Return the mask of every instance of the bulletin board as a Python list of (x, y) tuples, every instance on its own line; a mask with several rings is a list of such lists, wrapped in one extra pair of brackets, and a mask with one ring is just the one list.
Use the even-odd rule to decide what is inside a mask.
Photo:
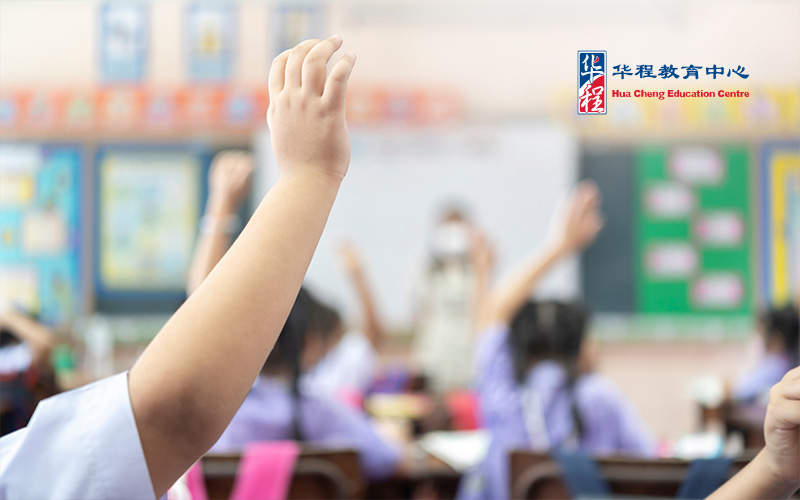
[(681, 315), (748, 315), (753, 309), (753, 296), (751, 282), (751, 247), (752, 233), (749, 173), (750, 158), (747, 147), (735, 145), (722, 146), (689, 145), (672, 147), (658, 146), (641, 148), (636, 153), (636, 211), (636, 289), (637, 311), (643, 313), (667, 313)]
[(106, 146), (98, 151), (95, 168), (95, 275), (98, 299), (162, 299), (182, 297), (185, 289), (187, 272), (195, 242), (205, 194), (205, 180), (209, 156), (203, 149), (186, 146)]
[(42, 321), (48, 324), (60, 324), (68, 321), (79, 312), (81, 292), (80, 284), (81, 203), (81, 177), (82, 153), (78, 146), (69, 145), (0, 142), (0, 299), (37, 314)]
[(797, 296), (797, 281), (800, 277), (800, 142), (769, 143), (762, 148), (760, 174), (762, 192), (761, 201), (761, 236), (760, 234), (764, 301), (769, 304), (783, 304)]

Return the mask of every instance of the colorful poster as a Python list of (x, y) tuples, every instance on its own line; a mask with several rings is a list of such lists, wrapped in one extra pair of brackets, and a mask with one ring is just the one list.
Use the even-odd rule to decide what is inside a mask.
[(781, 304), (790, 300), (800, 292), (797, 288), (800, 277), (800, 142), (767, 145), (763, 150), (761, 170), (762, 198), (762, 241), (763, 289), (765, 302), (772, 304)]
[(275, 55), (293, 47), (304, 40), (313, 38), (324, 39), (330, 35), (327, 31), (327, 18), (323, 3), (319, 1), (302, 1), (285, 1), (277, 3), (273, 15), (272, 29), (275, 35), (274, 44), (274, 51)]
[(136, 82), (142, 80), (146, 61), (148, 32), (147, 27), (147, 2), (138, 2), (114, 0), (103, 3), (100, 10), (99, 48), (100, 52), (101, 76), (104, 81), (119, 82)]
[(663, 147), (643, 148), (636, 153), (635, 233), (637, 266), (636, 299), (638, 312), (698, 315), (748, 315), (752, 308), (750, 233), (750, 207), (748, 181), (749, 152), (745, 147), (735, 146), (718, 147), (692, 146), (671, 148)]
[(187, 21), (186, 44), (190, 79), (203, 82), (218, 82), (226, 80), (231, 76), (236, 47), (235, 32), (235, 7), (232, 3), (217, 1), (200, 1), (192, 3), (188, 6)]
[(78, 313), (81, 301), (80, 278), (80, 228), (81, 172), (82, 154), (77, 146), (38, 145), (34, 144), (0, 142), (0, 300), (37, 314), (45, 323), (56, 324), (67, 322)]
[(96, 274), (99, 294), (142, 292), (179, 292), (185, 289), (186, 275), (194, 244), (203, 199), (202, 182), (205, 163), (204, 156), (191, 149), (178, 147), (166, 147), (153, 149), (124, 147), (102, 149), (97, 158)]

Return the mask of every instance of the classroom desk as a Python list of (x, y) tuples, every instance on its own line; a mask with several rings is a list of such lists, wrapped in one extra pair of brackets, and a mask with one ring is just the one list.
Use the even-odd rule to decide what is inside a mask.
[(454, 498), (461, 478), (462, 474), (440, 459), (423, 450), (416, 442), (410, 446), (411, 452), (404, 468), (392, 477), (382, 481), (371, 482), (367, 489), (367, 498), (376, 499), (412, 498), (421, 492), (437, 492), (436, 498)]

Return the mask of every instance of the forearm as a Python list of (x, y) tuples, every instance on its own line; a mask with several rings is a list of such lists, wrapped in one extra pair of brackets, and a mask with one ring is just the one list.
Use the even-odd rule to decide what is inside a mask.
[(763, 449), (748, 465), (709, 496), (707, 500), (748, 500), (756, 498), (761, 499), (786, 499), (800, 487), (800, 483), (783, 481), (774, 476), (765, 462), (764, 451)]
[[(340, 182), (323, 173), (299, 171), (299, 173), (281, 177), (264, 199), (238, 239), (206, 279), (162, 329), (131, 370), (129, 380), (131, 400), (150, 472), (164, 470), (162, 478), (152, 478), (158, 495), (215, 442), (237, 410), (258, 374), (280, 331), (297, 294), (337, 193)], [(171, 441), (175, 456), (164, 456), (161, 441)]]
[(215, 221), (218, 227), (206, 228), (201, 228), (187, 278), (187, 295), (194, 292), (221, 259), (230, 246), (231, 242), (231, 235), (227, 227), (221, 227), (237, 210), (224, 200), (212, 198), (208, 200), (205, 216), (208, 220)]
[(363, 317), (363, 326), (364, 334), (376, 349), (378, 349), (383, 336), (383, 326), (380, 320), (369, 284), (363, 270), (359, 270), (351, 274), (351, 279), (354, 285), (362, 309)]
[(37, 322), (23, 315), (12, 312), (3, 316), (2, 323), (14, 333), (18, 338), (28, 346), (35, 364), (39, 365), (45, 362), (49, 361), (49, 354), (55, 342), (54, 336), (50, 330)]
[(488, 304), (487, 321), (493, 323), (510, 323), (514, 315), (530, 296), (533, 288), (552, 267), (566, 255), (560, 247), (547, 243), (545, 243), (531, 253), (513, 270), (509, 278), (504, 281), (495, 292), (490, 295)]

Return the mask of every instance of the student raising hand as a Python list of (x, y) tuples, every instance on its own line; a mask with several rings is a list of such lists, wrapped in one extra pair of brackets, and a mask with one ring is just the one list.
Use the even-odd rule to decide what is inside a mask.
[(559, 205), (552, 216), (549, 229), (544, 243), (535, 249), (515, 267), (511, 275), (496, 288), (488, 299), (487, 310), (485, 317), (485, 324), (499, 323), (508, 324), (520, 308), (530, 297), (532, 289), (540, 280), (556, 263), (591, 244), (602, 229), (604, 222), (600, 208), (601, 196), (597, 187), (592, 181), (583, 181), (577, 185)]
[(778, 499), (787, 498), (800, 487), (800, 366), (787, 373), (781, 381), (772, 388), (764, 426), (766, 446), (745, 468), (710, 496), (709, 500), (729, 500), (759, 498)]
[(41, 402), (28, 427), (0, 439), (0, 498), (55, 498), (152, 499), (161, 497), (176, 480), (216, 442), (238, 410), (269, 355), (293, 305), (348, 166), (349, 148), (344, 115), (345, 87), (354, 62), (353, 54), (343, 57), (326, 80), (326, 62), (343, 43), (336, 37), (323, 41), (304, 42), (295, 49), (276, 58), (270, 77), (271, 102), (269, 116), (274, 150), (282, 175), (267, 193), (236, 241), (204, 280), (162, 328), (129, 371)]
[(209, 196), (200, 227), (200, 233), (187, 277), (187, 294), (191, 294), (211, 271), (227, 250), (230, 245), (231, 236), (239, 225), (238, 210), (249, 192), (253, 167), (253, 158), (250, 153), (243, 151), (229, 150), (217, 154), (212, 162), (209, 174)]
[[(340, 181), (347, 172), (350, 156), (350, 146), (344, 113), (347, 83), (356, 58), (354, 51), (349, 52), (336, 63), (326, 77), (326, 64), (343, 43), (340, 37), (334, 36), (323, 41), (308, 40), (279, 55), (273, 62), (269, 79), (270, 104), (267, 119), (272, 138), (273, 148), (278, 166), (283, 175), (306, 172), (327, 174)], [(315, 168), (321, 165), (325, 168)]]

